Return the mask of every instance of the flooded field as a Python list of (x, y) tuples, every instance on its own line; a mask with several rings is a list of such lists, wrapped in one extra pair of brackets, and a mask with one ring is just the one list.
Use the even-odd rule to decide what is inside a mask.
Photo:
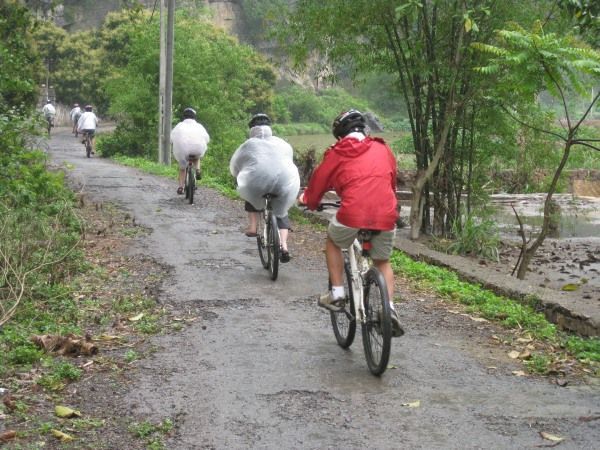
[[(575, 197), (570, 194), (556, 194), (552, 197), (560, 207), (560, 218), (558, 222), (559, 226), (556, 233), (551, 237), (558, 238), (586, 238), (591, 237), (600, 238), (600, 198), (588, 197)], [(518, 223), (511, 206), (517, 211), (527, 230), (536, 230), (541, 226), (543, 218), (543, 203), (545, 199), (545, 194), (513, 194), (509, 195), (495, 195), (491, 197), (491, 203), (496, 209), (494, 216), (502, 233), (517, 238)]]

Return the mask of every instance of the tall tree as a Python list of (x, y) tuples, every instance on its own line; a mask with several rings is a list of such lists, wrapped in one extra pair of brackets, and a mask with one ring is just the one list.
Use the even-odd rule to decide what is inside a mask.
[[(472, 70), (479, 62), (480, 56), (469, 49), (473, 40), (486, 42), (492, 39), (494, 29), (521, 12), (523, 2), (483, 0), (357, 0), (350, 2), (343, 0), (299, 0), (284, 27), (285, 43), (299, 61), (322, 61), (321, 73), (329, 74), (333, 78), (342, 71), (353, 74), (374, 71), (392, 73), (396, 75), (398, 89), (403, 95), (410, 122), (417, 168), (417, 177), (413, 187), (410, 222), (412, 239), (418, 238), (421, 232), (431, 228), (435, 234), (447, 234), (461, 213), (461, 195), (464, 185), (473, 178), (463, 163), (474, 158), (474, 139), (476, 122), (481, 113), (482, 77)], [(529, 7), (536, 3), (526, 2)], [(431, 208), (435, 213), (430, 217)]]
[(35, 74), (39, 68), (39, 59), (33, 47), (33, 42), (31, 38), (31, 32), (33, 25), (29, 12), (15, 0), (0, 0), (0, 68), (0, 114), (6, 113), (10, 110), (20, 110), (24, 113), (34, 105), (37, 97), (37, 86), (35, 82)]
[[(477, 43), (475, 47), (491, 56), (489, 64), (479, 69), (483, 73), (495, 76), (500, 90), (499, 102), (506, 113), (523, 126), (534, 129), (551, 137), (555, 141), (562, 143), (562, 154), (553, 176), (546, 190), (542, 227), (533, 242), (528, 243), (524, 235), (520, 261), (517, 270), (517, 278), (524, 279), (530, 262), (537, 250), (543, 243), (548, 233), (554, 209), (552, 197), (556, 191), (559, 179), (572, 151), (579, 146), (600, 151), (600, 139), (587, 139), (581, 132), (582, 124), (600, 98), (600, 92), (593, 97), (584, 111), (579, 114), (570, 107), (569, 97), (578, 93), (583, 96), (587, 95), (586, 87), (589, 83), (600, 82), (600, 53), (579, 42), (570, 36), (562, 36), (552, 33), (546, 33), (539, 23), (531, 32), (516, 26), (510, 30), (498, 31), (499, 44), (493, 45)], [(542, 128), (532, 123), (519, 107), (519, 103), (514, 101), (516, 97), (529, 99), (530, 105), (535, 103), (539, 93), (546, 90), (559, 100), (562, 109), (561, 128), (556, 129), (549, 126)]]

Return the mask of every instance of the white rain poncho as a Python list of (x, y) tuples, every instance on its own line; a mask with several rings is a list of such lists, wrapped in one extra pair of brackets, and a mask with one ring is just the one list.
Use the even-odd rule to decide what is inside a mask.
[(206, 129), (199, 123), (192, 119), (186, 119), (176, 125), (171, 132), (171, 142), (173, 145), (173, 153), (176, 159), (184, 168), (187, 163), (187, 160), (190, 155), (195, 155), (203, 157), (207, 150), (207, 146), (210, 139)]
[(239, 147), (232, 156), (230, 163), (230, 172), (237, 180), (237, 190), (240, 196), (259, 210), (264, 208), (264, 200), (263, 195), (270, 193), (277, 196), (272, 202), (274, 215), (281, 218), (287, 216), (289, 208), (294, 204), (300, 188), (300, 180), (298, 170), (293, 161), (293, 149), (286, 141), (272, 135), (271, 128), (267, 126), (257, 126), (250, 130), (250, 138)]

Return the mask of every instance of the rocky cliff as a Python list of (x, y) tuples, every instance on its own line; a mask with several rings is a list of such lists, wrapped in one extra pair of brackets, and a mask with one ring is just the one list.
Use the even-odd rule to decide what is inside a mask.
[[(31, 1), (26, 2), (38, 15), (51, 18), (60, 26), (70, 31), (77, 31), (95, 28), (99, 27), (108, 13), (139, 3), (150, 9), (154, 10), (155, 14), (159, 14), (161, 0), (61, 0), (52, 9), (49, 2)], [(242, 7), (241, 0), (179, 0), (175, 3), (177, 8), (210, 8), (213, 21), (216, 25), (241, 38), (246, 34), (246, 30)]]

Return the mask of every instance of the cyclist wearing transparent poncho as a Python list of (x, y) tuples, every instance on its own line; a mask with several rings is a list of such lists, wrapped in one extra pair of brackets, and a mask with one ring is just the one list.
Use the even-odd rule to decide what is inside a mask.
[(293, 149), (285, 140), (272, 135), (270, 118), (265, 114), (256, 114), (249, 122), (249, 138), (236, 150), (230, 161), (230, 172), (237, 180), (237, 190), (241, 197), (246, 200), (245, 209), (248, 213), (248, 225), (244, 233), (250, 237), (256, 236), (258, 212), (264, 208), (264, 195), (270, 193), (276, 196), (272, 201), (273, 212), (277, 219), (281, 243), (280, 260), (285, 264), (290, 258), (287, 241), (290, 224), (288, 216), (288, 210), (294, 203), (300, 187), (300, 180), (298, 170), (293, 161)]

